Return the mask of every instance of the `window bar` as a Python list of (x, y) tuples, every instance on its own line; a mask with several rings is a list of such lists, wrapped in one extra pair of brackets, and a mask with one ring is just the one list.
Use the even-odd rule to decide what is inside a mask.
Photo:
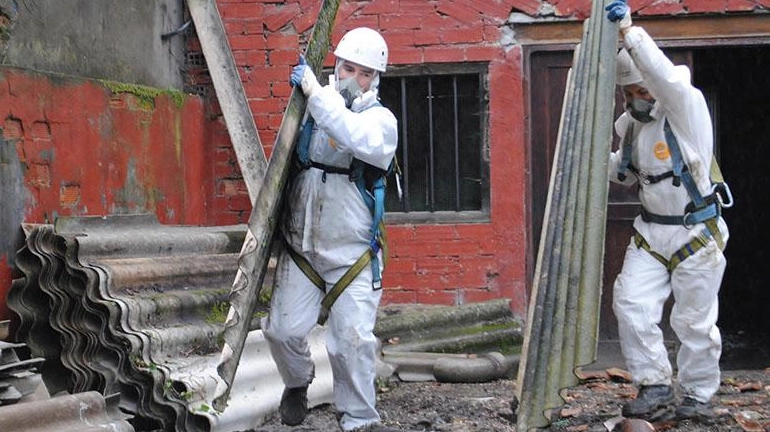
[(455, 190), (455, 211), (461, 211), (460, 194), (460, 185), (459, 140), (459, 123), (458, 100), (457, 77), (456, 75), (452, 78), (453, 90), (453, 108), (454, 148), (454, 158)]
[(408, 147), (409, 149), (408, 134), (407, 96), (406, 83), (406, 78), (402, 77), (400, 80), (400, 88), (401, 111), (402, 145), (401, 162), (402, 182), (403, 180), (402, 189), (403, 193), (402, 200), (403, 212), (410, 212), (409, 181), (409, 164)]
[(429, 198), (428, 207), (431, 212), (435, 211), (435, 187), (434, 170), (434, 144), (433, 123), (434, 125), (433, 116), (433, 100), (434, 96), (432, 92), (432, 78), (428, 76), (428, 109), (429, 131), (429, 143), (428, 178), (428, 182)]
[[(489, 187), (490, 168), (485, 162), (489, 157), (489, 150), (488, 145), (483, 134), (478, 139), (477, 147), (478, 151), (476, 155), (480, 167), (486, 167), (486, 169), (480, 168), (478, 182), (479, 186), (484, 186)], [(479, 74), (476, 98), (479, 103), (478, 107), (479, 113), (477, 117), (479, 131), (484, 131), (486, 126), (485, 117), (489, 110), (488, 99), (485, 94), (486, 82), (486, 74)], [(481, 194), (481, 208), (490, 208), (490, 195), (483, 193), (484, 187), (480, 187), (479, 191)]]

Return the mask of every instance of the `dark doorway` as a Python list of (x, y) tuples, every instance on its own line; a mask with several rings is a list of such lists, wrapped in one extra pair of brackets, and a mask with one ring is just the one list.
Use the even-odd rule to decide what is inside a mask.
[[(717, 157), (735, 198), (735, 206), (723, 212), (731, 233), (726, 253), (728, 263), (721, 290), (719, 326), (722, 330), (724, 343), (722, 365), (724, 369), (764, 368), (770, 356), (770, 315), (767, 311), (770, 304), (770, 271), (768, 267), (770, 255), (770, 233), (765, 229), (763, 209), (770, 207), (770, 174), (765, 169), (770, 166), (768, 144), (770, 136), (770, 76), (766, 73), (770, 58), (770, 46), (678, 47), (664, 50), (677, 64), (687, 64), (692, 68), (694, 84), (704, 92), (713, 113)], [(530, 131), (530, 181), (528, 193), (532, 210), (529, 226), (532, 237), (530, 263), (537, 250), (554, 147), (559, 121), (567, 71), (571, 65), (572, 51), (552, 47), (532, 51), (529, 56), (529, 81), (531, 126)], [(602, 343), (614, 346), (617, 339), (617, 328), (611, 308), (611, 290), (614, 279), (620, 269), (625, 248), (632, 232), (631, 223), (640, 209), (634, 196), (611, 187), (608, 213), (600, 330), (600, 352)], [(668, 338), (674, 338), (673, 332), (666, 327)]]
[(725, 252), (728, 262), (720, 293), (720, 314), (719, 323), (725, 342), (725, 353), (723, 363), (734, 365), (755, 356), (770, 361), (770, 272), (770, 233), (766, 226), (765, 212), (770, 206), (770, 149), (767, 145), (770, 141), (770, 77), (767, 70), (770, 63), (770, 46), (732, 46), (693, 50), (694, 69), (693, 74), (694, 83), (706, 93), (713, 111), (719, 162), (736, 202), (735, 206), (724, 211), (723, 216), (730, 229), (730, 239)]

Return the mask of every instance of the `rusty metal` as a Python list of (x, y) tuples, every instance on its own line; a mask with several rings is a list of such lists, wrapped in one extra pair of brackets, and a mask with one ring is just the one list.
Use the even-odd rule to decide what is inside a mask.
[(611, 142), (617, 26), (604, 19), (603, 1), (594, 1), (591, 19), (585, 21), (582, 40), (576, 49), (568, 79), (546, 210), (527, 320), (527, 325), (517, 383), (517, 431), (549, 425), (549, 410), (562, 404), (559, 390), (577, 384), (575, 368), (595, 361), (597, 347), (608, 184), (607, 167)]

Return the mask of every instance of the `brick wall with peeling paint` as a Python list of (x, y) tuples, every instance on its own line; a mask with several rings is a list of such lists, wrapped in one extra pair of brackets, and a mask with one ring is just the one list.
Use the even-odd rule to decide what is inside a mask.
[(149, 100), (128, 92), (115, 93), (98, 81), (33, 72), (28, 70), (0, 67), (0, 157), (0, 194), (2, 201), (0, 224), (3, 239), (0, 249), (0, 319), (10, 318), (4, 300), (14, 274), (14, 256), (24, 239), (20, 223), (51, 223), (59, 216), (106, 215), (137, 213), (155, 213), (163, 223), (199, 225), (214, 224), (209, 210), (214, 193), (211, 180), (214, 171), (210, 162), (213, 158), (209, 144), (214, 126), (205, 114), (203, 99), (195, 96), (185, 96), (182, 101), (163, 93)]

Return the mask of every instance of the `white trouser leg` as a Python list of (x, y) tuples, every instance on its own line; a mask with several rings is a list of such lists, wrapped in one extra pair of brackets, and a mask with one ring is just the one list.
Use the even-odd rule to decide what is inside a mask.
[(720, 382), (719, 360), (721, 353), (721, 336), (716, 324), (718, 316), (718, 294), (726, 264), (723, 254), (713, 242), (679, 264), (672, 274), (672, 284), (675, 301), (671, 314), (671, 325), (681, 342), (677, 357), (678, 375), (684, 394), (704, 402), (708, 401), (718, 389)]
[(627, 248), (621, 273), (617, 276), (613, 290), (613, 310), (617, 319), (621, 348), (626, 364), (635, 383), (641, 385), (671, 384), (672, 369), (664, 342), (663, 333), (659, 326), (662, 316), (664, 304), (671, 292), (668, 270), (645, 250), (637, 247), (632, 240)]
[(378, 346), (377, 338), (373, 333), (377, 309), (381, 296), (382, 290), (372, 290), (372, 270), (367, 265), (355, 280), (346, 288), (333, 305), (328, 321), (329, 330), (327, 334), (327, 349), (334, 377), (335, 406), (341, 414), (340, 425), (343, 430), (349, 430), (380, 421), (380, 417), (375, 408), (376, 398), (376, 390), (375, 386), (376, 372), (375, 364)]
[(276, 270), (276, 282), (272, 295), (270, 312), (264, 330), (265, 337), (269, 343), (269, 348), (285, 386), (290, 388), (308, 385), (314, 377), (314, 364), (312, 360), (307, 337), (316, 324), (323, 292), (309, 281), (285, 251), (279, 258)]

